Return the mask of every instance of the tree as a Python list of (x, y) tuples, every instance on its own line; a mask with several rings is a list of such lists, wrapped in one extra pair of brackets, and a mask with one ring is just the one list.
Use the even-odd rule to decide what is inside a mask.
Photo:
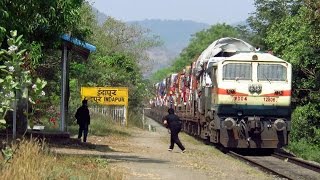
[(97, 55), (107, 55), (112, 54), (116, 52), (124, 52), (131, 55), (135, 60), (135, 61), (139, 63), (143, 66), (145, 64), (144, 61), (148, 61), (149, 58), (146, 52), (150, 48), (158, 46), (160, 42), (157, 36), (150, 35), (150, 31), (136, 24), (127, 24), (123, 22), (117, 20), (111, 17), (107, 17), (109, 18), (104, 22), (102, 27), (98, 27), (92, 37), (94, 43), (98, 45), (98, 51)]
[(255, 36), (252, 37), (252, 42), (263, 49), (269, 49), (269, 48), (265, 42), (265, 38), (267, 34), (268, 28), (272, 25), (280, 22), (282, 18), (283, 18), (290, 15), (294, 15), (296, 14), (298, 9), (299, 9), (301, 0), (271, 0), (273, 1), (267, 0), (255, 0), (254, 3), (256, 10), (247, 20), (247, 21)]
[(14, 0), (16, 1), (8, 0), (2, 0), (1, 3), (0, 11), (5, 12), (6, 15), (0, 18), (0, 23), (5, 29), (9, 30), (14, 29), (24, 36), (25, 40), (29, 43), (34, 41), (40, 43), (46, 48), (51, 48), (55, 45), (59, 45), (57, 43), (61, 34), (69, 32), (74, 35), (83, 37), (83, 35), (87, 33), (87, 29), (82, 29), (78, 24), (80, 17), (79, 11), (84, 1), (85, 0), (52, 0), (46, 1), (44, 0), (34, 1)]
[(319, 34), (319, 24), (314, 22), (319, 22), (319, 16), (310, 17), (310, 13), (316, 12), (314, 10), (306, 6), (302, 6), (298, 14), (294, 16), (289, 16), (283, 19), (282, 22), (278, 23), (272, 25), (267, 33), (266, 41), (276, 54), (293, 64), (293, 80), (294, 96), (297, 101), (298, 105), (303, 105), (312, 102), (319, 102), (320, 98), (319, 94), (320, 90), (319, 79), (320, 81), (320, 56), (319, 52), (320, 46), (319, 41), (320, 39)]
[[(144, 62), (148, 60), (146, 50), (159, 44), (158, 37), (150, 36), (149, 31), (137, 25), (131, 25), (117, 20), (111, 17), (108, 17), (102, 26), (98, 25), (92, 13), (92, 9), (89, 4), (85, 4), (81, 10), (81, 24), (85, 27), (87, 27), (93, 31), (88, 37), (88, 41), (97, 46), (97, 52), (91, 55), (87, 63), (83, 64), (78, 61), (72, 61), (70, 65), (71, 74), (70, 75), (70, 79), (78, 81), (78, 87), (83, 86), (125, 86), (129, 87), (129, 104), (131, 109), (141, 106), (143, 98), (146, 94), (145, 85), (146, 82), (143, 80), (142, 71), (147, 69), (144, 66)], [(75, 93), (76, 94), (80, 93), (78, 89)]]
[[(9, 0), (4, 0), (0, 2), (0, 23), (2, 27), (0, 30), (0, 39), (2, 43), (1, 48), (8, 49), (7, 39), (4, 35), (1, 40), (1, 29), (5, 30), (17, 30), (24, 38), (25, 43), (23, 43), (24, 48), (28, 49), (33, 54), (29, 54), (31, 62), (30, 63), (34, 73), (38, 76), (44, 77), (49, 82), (47, 87), (50, 93), (54, 94), (58, 93), (60, 84), (55, 82), (59, 82), (60, 66), (60, 61), (61, 51), (59, 50), (61, 43), (60, 36), (65, 33), (69, 33), (73, 36), (82, 39), (91, 33), (87, 25), (82, 27), (83, 23), (81, 20), (81, 9), (85, 1), (83, 0), (52, 0), (46, 1), (42, 0), (36, 1), (29, 1), (17, 0), (13, 1)], [(0, 59), (0, 64), (3, 63)]]
[[(6, 31), (12, 30), (17, 30), (24, 38), (23, 42), (19, 48), (26, 49), (28, 53), (24, 55), (26, 60), (24, 63), (27, 69), (32, 77), (43, 77), (49, 82), (46, 88), (46, 92), (51, 95), (59, 91), (59, 79), (60, 59), (61, 53), (59, 49), (61, 43), (60, 36), (65, 33), (70, 33), (74, 36), (82, 38), (86, 36), (89, 32), (87, 28), (80, 27), (80, 10), (85, 0), (52, 0), (46, 1), (42, 0), (36, 1), (27, 1), (17, 0), (13, 1), (7, 0), (0, 1), (0, 23), (2, 27), (0, 27), (0, 47), (7, 50), (11, 43), (7, 43), (9, 38), (5, 37)], [(19, 101), (18, 106), (18, 116), (25, 120), (23, 112), (26, 107), (25, 107), (23, 102)], [(5, 64), (5, 60), (0, 58), (0, 65)], [(0, 74), (0, 78), (5, 76), (4, 74)]]
[(320, 140), (320, 123), (319, 119), (320, 115), (320, 87), (319, 83), (320, 79), (320, 28), (320, 12), (319, 10), (320, 4), (317, 2), (306, 0), (295, 15), (287, 16), (283, 18), (280, 22), (272, 24), (268, 30), (265, 38), (268, 46), (272, 48), (275, 54), (292, 63), (293, 67), (293, 93), (294, 105), (296, 108), (292, 116), (292, 131), (291, 136), (294, 141), (299, 141), (303, 139), (310, 143), (317, 145)]

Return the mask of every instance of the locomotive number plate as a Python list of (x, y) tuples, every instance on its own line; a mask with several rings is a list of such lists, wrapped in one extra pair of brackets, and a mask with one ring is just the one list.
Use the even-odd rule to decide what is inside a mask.
[(233, 97), (234, 101), (243, 102), (243, 101), (247, 101), (247, 97), (245, 96), (235, 96)]
[(277, 102), (277, 101), (276, 97), (264, 97), (264, 102), (268, 102), (272, 103)]

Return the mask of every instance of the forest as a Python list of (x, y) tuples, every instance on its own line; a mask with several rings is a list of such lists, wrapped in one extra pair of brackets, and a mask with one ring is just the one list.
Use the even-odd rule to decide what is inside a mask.
[[(146, 50), (161, 44), (159, 37), (151, 35), (150, 31), (134, 24), (127, 24), (109, 16), (102, 25), (98, 24), (90, 4), (83, 0), (57, 0), (43, 1), (1, 0), (0, 5), (0, 100), (0, 123), (3, 129), (11, 126), (10, 120), (13, 104), (17, 103), (18, 131), (23, 134), (27, 124), (31, 125), (42, 119), (50, 119), (50, 123), (58, 121), (58, 108), (60, 100), (61, 56), (61, 41), (60, 36), (65, 33), (95, 45), (98, 49), (86, 60), (71, 51), (70, 58), (70, 99), (70, 119), (72, 119), (76, 109), (80, 104), (80, 86), (120, 86), (129, 88), (129, 107), (132, 126), (141, 126), (139, 119), (141, 110), (147, 98), (151, 96), (152, 83), (162, 79), (172, 72), (179, 71), (196, 59), (207, 46), (217, 39), (225, 36), (240, 38), (266, 51), (271, 51), (277, 56), (291, 63), (293, 67), (292, 131), (290, 136), (291, 140), (289, 149), (305, 158), (320, 161), (320, 70), (320, 2), (311, 0), (254, 0), (256, 9), (247, 20), (247, 25), (238, 26), (234, 27), (226, 24), (216, 24), (193, 35), (189, 44), (174, 61), (172, 66), (156, 72), (151, 79), (144, 78), (143, 73), (149, 69), (144, 66), (149, 59)], [(49, 113), (48, 108), (54, 107), (53, 113)], [(26, 109), (26, 104), (30, 104), (32, 110)], [(75, 121), (68, 121), (69, 125)]]

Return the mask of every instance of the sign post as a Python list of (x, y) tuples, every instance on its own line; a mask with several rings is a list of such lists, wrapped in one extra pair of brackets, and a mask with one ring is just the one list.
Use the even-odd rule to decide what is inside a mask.
[(124, 106), (124, 120), (123, 120), (126, 126), (127, 126), (128, 114), (128, 88), (126, 87), (81, 87), (81, 95), (82, 99), (86, 98), (86, 99), (101, 105), (107, 105)]

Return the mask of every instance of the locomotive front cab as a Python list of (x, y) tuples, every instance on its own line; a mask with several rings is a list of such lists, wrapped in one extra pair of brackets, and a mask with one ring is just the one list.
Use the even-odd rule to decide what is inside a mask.
[(290, 131), (291, 107), (291, 65), (280, 59), (267, 53), (255, 53), (240, 53), (224, 60), (218, 63), (216, 75), (217, 85), (212, 91), (212, 111), (214, 109), (216, 129), (219, 129), (220, 135), (220, 143), (226, 147), (239, 148), (280, 148), (288, 143), (288, 135)]

